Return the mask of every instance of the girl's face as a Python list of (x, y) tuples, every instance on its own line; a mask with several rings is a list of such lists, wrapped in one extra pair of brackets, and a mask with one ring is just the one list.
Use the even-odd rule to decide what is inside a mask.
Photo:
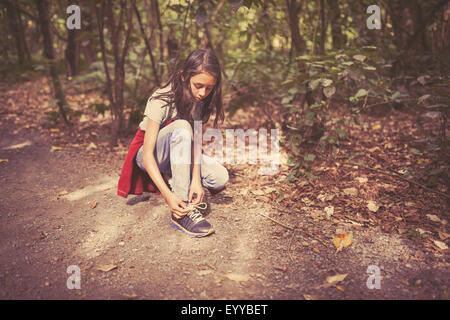
[(191, 77), (190, 80), (191, 95), (198, 101), (202, 100), (210, 94), (214, 87), (216, 83), (216, 80), (214, 76), (207, 72), (203, 72), (201, 73)]

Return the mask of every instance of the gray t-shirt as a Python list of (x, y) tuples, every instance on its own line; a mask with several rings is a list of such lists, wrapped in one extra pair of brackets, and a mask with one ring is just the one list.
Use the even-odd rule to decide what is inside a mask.
[(177, 113), (176, 109), (173, 104), (169, 104), (165, 101), (161, 99), (155, 99), (154, 97), (162, 93), (170, 91), (171, 87), (170, 83), (167, 87), (156, 90), (148, 100), (144, 113), (144, 117), (139, 126), (141, 130), (145, 131), (147, 127), (148, 121), (149, 118), (156, 122), (160, 124), (164, 123), (172, 118), (176, 117)]
[[(169, 104), (165, 101), (161, 99), (155, 99), (154, 97), (162, 93), (167, 92), (171, 90), (171, 83), (167, 87), (163, 88), (157, 89), (148, 100), (144, 113), (144, 117), (139, 126), (141, 130), (145, 131), (147, 127), (149, 118), (161, 125), (173, 118), (176, 118), (177, 114), (177, 110), (173, 104)], [(201, 104), (197, 104), (194, 108), (192, 114), (192, 120), (201, 120)]]

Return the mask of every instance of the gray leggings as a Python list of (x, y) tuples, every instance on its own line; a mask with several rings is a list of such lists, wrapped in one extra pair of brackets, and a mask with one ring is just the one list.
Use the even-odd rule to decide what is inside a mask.
[[(191, 146), (193, 142), (193, 133), (192, 128), (188, 121), (179, 119), (160, 129), (158, 135), (154, 152), (154, 156), (161, 173), (165, 173), (172, 177), (172, 184), (173, 192), (183, 201), (188, 201), (189, 190), (191, 178)], [(229, 177), (227, 169), (216, 160), (202, 153), (200, 163), (201, 179), (202, 185), (209, 189), (218, 190), (223, 188), (228, 181)], [(146, 171), (143, 164), (143, 145), (138, 151), (136, 155), (136, 162), (139, 168)]]

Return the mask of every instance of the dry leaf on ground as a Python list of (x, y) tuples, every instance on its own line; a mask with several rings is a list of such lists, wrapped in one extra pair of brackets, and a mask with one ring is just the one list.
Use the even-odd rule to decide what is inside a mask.
[(64, 189), (65, 190), (60, 191), (57, 195), (57, 197), (64, 195), (67, 195), (68, 193), (68, 191)]
[(356, 180), (361, 184), (363, 184), (367, 182), (368, 180), (368, 178), (362, 177), (358, 177), (354, 179)]
[(117, 268), (117, 265), (111, 264), (107, 264), (109, 265), (102, 265), (97, 268), (97, 270), (105, 272), (108, 272)]
[(433, 243), (439, 248), (443, 250), (447, 250), (448, 248), (448, 246), (443, 242), (437, 240), (433, 240)]
[(334, 284), (335, 284), (344, 280), (348, 274), (337, 274), (333, 276), (328, 276), (326, 279), (327, 283)]
[(428, 214), (426, 215), (431, 221), (435, 222), (439, 222), (442, 223), (442, 222), (439, 217), (438, 217), (435, 215)]
[(441, 240), (445, 240), (450, 237), (450, 234), (444, 232), (438, 231), (438, 234)]
[(377, 212), (379, 208), (379, 207), (375, 201), (371, 200), (367, 201), (367, 206), (369, 210), (373, 212)]
[(350, 233), (345, 231), (341, 233), (340, 233), (333, 239), (333, 243), (337, 249), (336, 253), (337, 252), (341, 251), (344, 247), (347, 247), (351, 245), (352, 241), (352, 233)]
[(249, 275), (245, 274), (243, 274), (229, 273), (224, 276), (231, 280), (239, 282), (242, 281), (246, 281), (250, 280), (250, 279)]
[(343, 190), (344, 194), (352, 196), (357, 196), (358, 192), (358, 190), (356, 188), (352, 187), (350, 188), (346, 188)]
[(265, 194), (264, 191), (260, 190), (251, 190), (251, 192), (255, 195), (261, 196)]
[(332, 218), (331, 217), (334, 213), (334, 207), (332, 206), (328, 206), (330, 207), (325, 207), (324, 210), (326, 214), (327, 218), (328, 219)]
[(56, 146), (52, 146), (50, 150), (50, 152), (53, 152), (57, 150), (61, 150), (64, 148)]
[(304, 296), (305, 300), (319, 300), (319, 297), (314, 295), (304, 294), (303, 293), (303, 298)]

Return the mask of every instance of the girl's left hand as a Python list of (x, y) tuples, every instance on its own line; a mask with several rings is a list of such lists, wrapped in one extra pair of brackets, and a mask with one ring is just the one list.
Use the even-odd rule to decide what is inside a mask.
[[(191, 183), (190, 187), (189, 196), (189, 202), (193, 204), (197, 204), (201, 202), (202, 202), (203, 198), (205, 193), (202, 185), (200, 181), (194, 180)], [(196, 196), (195, 200), (193, 200), (194, 193)]]

